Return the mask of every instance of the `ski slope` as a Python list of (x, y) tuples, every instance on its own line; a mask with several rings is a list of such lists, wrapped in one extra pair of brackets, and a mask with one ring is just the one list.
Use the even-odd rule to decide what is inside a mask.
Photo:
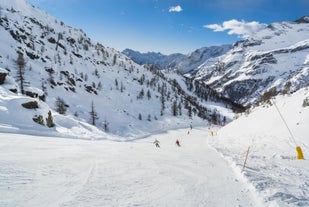
[[(235, 172), (221, 156), (208, 145), (209, 131), (205, 129), (191, 129), (189, 135), (187, 129), (177, 130), (158, 135), (154, 135), (147, 138), (128, 142), (121, 142), (106, 140), (97, 141), (43, 137), (37, 137), (28, 135), (6, 134), (0, 133), (0, 206), (66, 207), (73, 206), (158, 206), (182, 207), (195, 206), (263, 206), (259, 198), (255, 196), (255, 190), (242, 178), (241, 174)], [(156, 139), (160, 140), (161, 148), (156, 148), (152, 142)], [(178, 148), (175, 144), (175, 139), (179, 139), (182, 146)]]
[[(309, 112), (309, 106), (303, 106), (304, 100), (309, 100), (309, 88), (304, 88), (293, 94), (277, 97), (271, 101), (276, 104), (295, 138), (292, 138), (284, 124), (274, 104), (268, 104), (252, 109), (250, 114), (244, 114), (229, 124), (219, 129), (206, 127), (198, 128), (192, 122), (193, 130), (185, 129), (176, 129), (166, 132), (162, 130), (143, 139), (138, 135), (134, 138), (107, 136), (98, 140), (95, 135), (96, 131), (89, 128), (90, 136), (86, 139), (82, 129), (75, 125), (65, 133), (73, 135), (65, 138), (65, 134), (53, 133), (48, 134), (39, 128), (33, 128), (34, 134), (10, 121), (9, 124), (0, 123), (0, 206), (21, 207), (26, 206), (37, 207), (42, 206), (53, 207), (76, 206), (181, 206), (203, 206), (218, 207), (227, 206), (288, 207), (297, 206), (307, 207), (309, 203), (309, 164), (308, 160), (309, 144), (308, 134)], [(297, 161), (295, 146), (301, 146), (305, 159)], [(242, 170), (246, 152), (249, 146), (250, 150), (246, 167)], [(156, 138), (161, 142), (161, 148), (156, 148), (153, 143)], [(176, 139), (180, 140), (182, 147), (178, 148), (175, 144)], [(72, 123), (63, 118), (64, 126), (68, 126)], [(80, 139), (75, 138), (80, 131)], [(5, 104), (0, 110), (5, 111)], [(215, 136), (210, 136), (211, 130)]]

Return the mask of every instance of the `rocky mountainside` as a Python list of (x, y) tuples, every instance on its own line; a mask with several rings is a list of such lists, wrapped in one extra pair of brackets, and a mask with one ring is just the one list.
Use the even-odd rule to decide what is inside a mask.
[(147, 53), (142, 53), (129, 49), (124, 50), (122, 53), (126, 55), (139, 64), (153, 64), (162, 69), (172, 68), (178, 70), (181, 74), (187, 73), (199, 66), (207, 60), (211, 58), (217, 57), (222, 55), (229, 51), (233, 47), (230, 45), (224, 45), (220, 46), (205, 47), (198, 49), (191, 53), (187, 55), (177, 53), (169, 55), (164, 55), (160, 53), (149, 52)]
[[(239, 106), (226, 99), (222, 99), (220, 95), (205, 85), (186, 78), (174, 71), (162, 71), (153, 66), (147, 65), (141, 66), (114, 49), (105, 47), (99, 43), (95, 43), (80, 29), (73, 28), (54, 18), (21, 0), (1, 0), (0, 5), (0, 68), (0, 72), (4, 78), (0, 87), (0, 109), (1, 113), (0, 128), (15, 131), (19, 129), (32, 130), (37, 125), (34, 121), (44, 125), (48, 110), (52, 112), (55, 124), (54, 132), (65, 133), (69, 131), (77, 136), (104, 136), (103, 131), (113, 134), (128, 137), (145, 136), (157, 130), (186, 127), (191, 123), (203, 125), (209, 122), (220, 124), (231, 119), (232, 113), (223, 108), (234, 108)], [(47, 131), (46, 127), (42, 125), (42, 131)]]
[(249, 105), (257, 102), (262, 99), (271, 97), (279, 93), (288, 93), (293, 92), (309, 84), (309, 17), (305, 16), (293, 22), (272, 23), (251, 37), (235, 43), (232, 49), (226, 55), (216, 58), (209, 59), (196, 69), (197, 72), (193, 74), (187, 74), (187, 76), (203, 82), (212, 88), (239, 103), (245, 105)]

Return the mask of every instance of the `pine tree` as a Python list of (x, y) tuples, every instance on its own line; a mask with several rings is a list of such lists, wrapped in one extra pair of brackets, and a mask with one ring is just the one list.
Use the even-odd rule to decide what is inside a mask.
[(109, 132), (109, 124), (111, 123), (107, 122), (106, 118), (103, 123), (103, 127), (105, 132)]
[(144, 95), (144, 89), (142, 87), (141, 92), (140, 90), (138, 97), (137, 95), (137, 99), (143, 99)]
[(122, 81), (121, 82), (120, 92), (122, 93), (123, 92), (125, 88)]
[(148, 88), (147, 95), (148, 100), (152, 99), (151, 98), (151, 93), (149, 89)]
[(227, 120), (226, 121), (226, 116), (224, 116), (222, 121), (223, 123), (223, 125), (225, 125)]
[(69, 57), (70, 58), (69, 62), (72, 66), (73, 64), (73, 58), (71, 54)]
[(48, 117), (46, 119), (46, 124), (49, 128), (54, 127), (54, 125), (52, 115), (50, 110), (48, 113)]
[(64, 100), (59, 97), (57, 97), (55, 105), (56, 105), (56, 111), (60, 114), (65, 114), (67, 109), (67, 105), (64, 101)]
[(97, 68), (95, 68), (94, 73), (94, 75), (98, 78), (100, 78), (100, 76)]
[(118, 89), (118, 81), (119, 80), (115, 79), (115, 84), (117, 91)]
[(192, 119), (192, 108), (193, 107), (189, 106), (187, 108), (188, 111), (187, 114), (190, 119)]
[(44, 95), (47, 95), (47, 89), (44, 83), (44, 79), (41, 79), (41, 89), (44, 93)]
[(216, 111), (215, 109), (211, 115), (211, 122), (214, 124), (218, 124), (218, 116), (216, 112)]
[(16, 61), (15, 62), (15, 63), (17, 67), (17, 75), (16, 79), (20, 84), (20, 89), (22, 94), (26, 93), (25, 92), (24, 90), (25, 84), (25, 77), (24, 79), (25, 69), (26, 63), (22, 53), (20, 52), (18, 52), (18, 56)]
[(179, 116), (182, 116), (182, 106), (180, 101), (178, 104), (178, 112)]
[(165, 105), (165, 98), (164, 93), (161, 93), (161, 111), (160, 115), (163, 116), (164, 115)]
[(52, 68), (47, 69), (45, 70), (47, 71), (49, 76), (48, 80), (52, 86), (56, 86), (56, 82), (55, 82), (53, 74), (55, 73), (54, 69)]
[(96, 121), (98, 118), (97, 112), (95, 111), (94, 102), (92, 101), (91, 107), (91, 111), (89, 113), (91, 117), (91, 124), (95, 126), (96, 125)]
[(113, 59), (113, 65), (116, 65), (117, 61), (117, 56), (118, 55), (114, 54)]
[(97, 88), (100, 92), (102, 89), (102, 85), (101, 80), (98, 84)]
[(172, 108), (172, 112), (173, 116), (177, 116), (178, 115), (178, 111), (177, 102), (176, 99), (173, 103)]

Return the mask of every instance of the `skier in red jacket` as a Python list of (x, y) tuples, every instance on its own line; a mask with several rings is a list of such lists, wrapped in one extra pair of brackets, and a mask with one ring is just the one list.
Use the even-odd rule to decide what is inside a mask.
[(179, 148), (181, 146), (179, 140), (177, 138), (176, 143), (176, 144)]

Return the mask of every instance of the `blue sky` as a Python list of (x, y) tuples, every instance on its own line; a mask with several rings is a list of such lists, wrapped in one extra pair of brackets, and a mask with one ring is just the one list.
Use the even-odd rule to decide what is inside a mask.
[(229, 44), (249, 35), (260, 28), (265, 24), (289, 20), (295, 20), (305, 15), (309, 15), (309, 0), (27, 0), (28, 2), (45, 11), (60, 20), (71, 26), (83, 29), (92, 40), (121, 51), (126, 48), (137, 50), (143, 52), (153, 51), (168, 54), (179, 52), (186, 54), (202, 47), (214, 45)]

